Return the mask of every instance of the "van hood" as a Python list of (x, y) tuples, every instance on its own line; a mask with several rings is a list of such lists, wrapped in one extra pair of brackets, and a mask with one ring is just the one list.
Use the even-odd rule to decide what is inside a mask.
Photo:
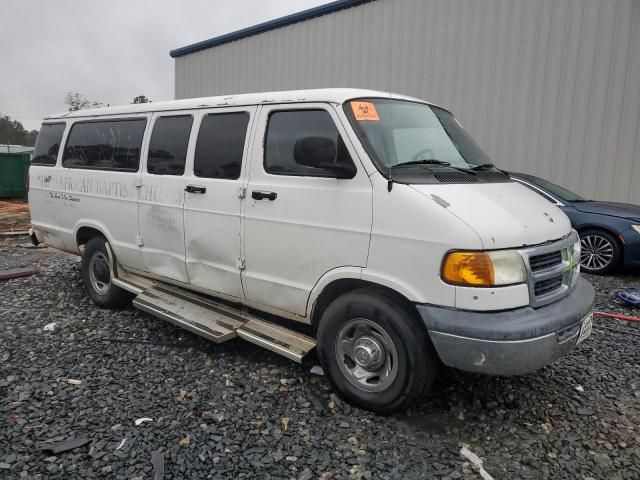
[(562, 238), (570, 233), (571, 225), (567, 216), (558, 208), (536, 193), (515, 182), (503, 183), (433, 185), (435, 184), (409, 185), (414, 189), (454, 215), (471, 227), (478, 235), (485, 249), (513, 248), (540, 244)]

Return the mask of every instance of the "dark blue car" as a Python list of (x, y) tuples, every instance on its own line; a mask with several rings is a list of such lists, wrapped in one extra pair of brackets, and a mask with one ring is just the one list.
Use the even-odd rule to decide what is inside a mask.
[(566, 189), (541, 178), (526, 174), (510, 173), (511, 178), (536, 192), (560, 208), (569, 218), (573, 226), (580, 234), (582, 247), (581, 260), (581, 267), (584, 272), (602, 274), (611, 272), (622, 264), (635, 267), (640, 267), (640, 206), (631, 204), (587, 200)]

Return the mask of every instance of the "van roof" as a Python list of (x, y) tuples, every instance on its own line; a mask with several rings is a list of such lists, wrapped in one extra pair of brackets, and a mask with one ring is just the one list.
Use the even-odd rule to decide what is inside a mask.
[(86, 109), (70, 112), (66, 112), (46, 116), (45, 120), (55, 119), (130, 114), (163, 111), (203, 108), (223, 107), (270, 104), (309, 102), (328, 102), (341, 104), (349, 99), (361, 97), (387, 97), (397, 99), (415, 101), (432, 104), (423, 100), (403, 95), (387, 92), (373, 90), (349, 88), (324, 88), (319, 89), (280, 91), (207, 97), (116, 106)]

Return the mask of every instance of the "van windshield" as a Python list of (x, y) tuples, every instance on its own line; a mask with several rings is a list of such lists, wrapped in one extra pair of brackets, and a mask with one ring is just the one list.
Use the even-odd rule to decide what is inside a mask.
[(403, 169), (455, 169), (473, 173), (478, 170), (490, 170), (494, 168), (489, 158), (448, 111), (426, 104), (400, 100), (377, 98), (365, 98), (348, 101), (344, 105), (344, 109), (353, 127), (381, 172), (386, 173)]

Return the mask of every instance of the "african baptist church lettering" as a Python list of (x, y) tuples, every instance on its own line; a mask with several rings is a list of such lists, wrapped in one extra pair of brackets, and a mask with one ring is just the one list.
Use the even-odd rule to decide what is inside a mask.
[(93, 194), (110, 197), (114, 197), (126, 199), (135, 188), (132, 182), (127, 183), (118, 181), (105, 180), (93, 178), (75, 178), (66, 176), (38, 175), (36, 179), (36, 183), (39, 187), (56, 191)]

